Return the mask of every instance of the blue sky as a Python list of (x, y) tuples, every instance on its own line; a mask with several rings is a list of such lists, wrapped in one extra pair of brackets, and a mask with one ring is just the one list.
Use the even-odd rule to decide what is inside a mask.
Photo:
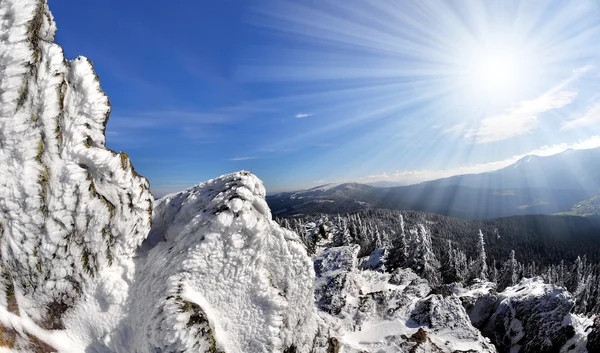
[(356, 181), (362, 182), (389, 181), (406, 184), (454, 174), (485, 171), (505, 166), (526, 154), (548, 155), (569, 148), (600, 147), (600, 3), (596, 1), (404, 1), (264, 0), (178, 1), (48, 0), (58, 26), (57, 41), (70, 59), (82, 54), (92, 60), (114, 108), (107, 129), (107, 145), (113, 149), (127, 151), (138, 171), (149, 179), (156, 195), (178, 190), (241, 168), (259, 175), (270, 192), (310, 187), (329, 182)]

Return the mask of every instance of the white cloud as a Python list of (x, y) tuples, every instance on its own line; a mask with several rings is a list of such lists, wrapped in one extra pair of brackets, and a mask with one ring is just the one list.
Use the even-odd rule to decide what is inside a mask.
[(592, 65), (586, 65), (584, 66), (583, 66), (574, 70), (573, 69), (574, 78), (576, 78), (589, 71), (595, 67)]
[(396, 171), (392, 175), (384, 172), (380, 174), (367, 176), (356, 180), (362, 183), (366, 183), (378, 181), (391, 181), (406, 185), (415, 184), (425, 181), (465, 174), (472, 174), (488, 172), (500, 169), (510, 165), (527, 155), (548, 156), (563, 152), (568, 149), (588, 149), (600, 147), (600, 136), (596, 135), (584, 140), (581, 140), (571, 144), (562, 143), (549, 146), (543, 146), (526, 154), (516, 155), (507, 159), (493, 162), (478, 164), (465, 165), (443, 170), (419, 170), (402, 172)]
[(442, 134), (459, 133), (463, 131), (465, 127), (465, 124), (457, 124), (447, 128), (442, 131)]
[(315, 115), (311, 113), (299, 113), (294, 116), (299, 119), (309, 117)]
[(569, 130), (577, 128), (581, 128), (595, 125), (600, 124), (600, 103), (596, 103), (595, 105), (590, 108), (580, 117), (565, 123), (563, 125), (561, 128), (563, 130)]
[(249, 157), (237, 157), (229, 159), (229, 161), (243, 161), (255, 159), (259, 158), (260, 157), (251, 156)]
[(538, 124), (538, 115), (547, 111), (560, 108), (571, 103), (577, 95), (577, 92), (569, 91), (552, 90), (536, 99), (522, 102), (517, 107), (509, 109), (505, 113), (488, 117), (484, 119), (478, 129), (466, 131), (465, 137), (473, 140), (477, 143), (489, 143), (504, 140), (516, 136), (524, 134), (534, 129)]
[(473, 139), (478, 144), (500, 141), (530, 132), (538, 126), (538, 116), (543, 113), (555, 109), (559, 109), (571, 103), (577, 95), (577, 92), (566, 89), (571, 83), (594, 68), (592, 65), (586, 65), (572, 71), (571, 76), (543, 95), (535, 99), (521, 102), (520, 104), (507, 110), (503, 113), (486, 117), (477, 129), (472, 129), (466, 132), (465, 138)]

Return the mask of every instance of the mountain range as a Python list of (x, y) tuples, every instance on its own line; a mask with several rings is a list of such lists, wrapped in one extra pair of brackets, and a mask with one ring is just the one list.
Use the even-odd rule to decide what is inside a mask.
[[(224, 175), (154, 201), (148, 181), (136, 172), (128, 154), (107, 149), (105, 130), (112, 107), (90, 60), (84, 57), (66, 60), (63, 49), (54, 42), (57, 27), (46, 0), (1, 0), (0, 53), (0, 227), (0, 352), (23, 353), (227, 353), (492, 352), (595, 352), (600, 348), (600, 320), (593, 326), (589, 313), (600, 313), (599, 266), (590, 264), (583, 250), (595, 261), (600, 255), (589, 250), (595, 218), (567, 217), (536, 217), (498, 222), (471, 222), (433, 215), (379, 210), (378, 214), (346, 215), (345, 219), (283, 220), (290, 228), (273, 220), (262, 182), (247, 170)], [(286, 212), (381, 207), (434, 207), (437, 200), (440, 211), (472, 213), (475, 206), (488, 204), (485, 197), (473, 205), (459, 206), (481, 192), (529, 203), (517, 189), (492, 189), (458, 178), (459, 182), (441, 181), (403, 188), (379, 188), (358, 184), (328, 185), (301, 192), (281, 194), (270, 199), (275, 210)], [(574, 170), (580, 178), (575, 181), (557, 179), (566, 187), (560, 190), (549, 183), (525, 190), (549, 190), (547, 195), (590, 195), (596, 173), (582, 167)], [(560, 252), (548, 266), (545, 256), (527, 256), (532, 265), (520, 263), (514, 253), (499, 267), (493, 259), (506, 257), (504, 250), (516, 248), (533, 255)], [(574, 258), (574, 266), (556, 265), (556, 260)], [(594, 166), (593, 158), (582, 157), (582, 166)], [(447, 244), (449, 251), (436, 250), (434, 244)], [(478, 242), (467, 241), (478, 227)], [(570, 252), (560, 248), (569, 242)], [(543, 234), (546, 242), (535, 241)]]
[(267, 200), (274, 213), (278, 215), (285, 215), (297, 213), (332, 213), (349, 212), (373, 208), (385, 208), (401, 210), (410, 209), (469, 219), (488, 219), (515, 215), (538, 214), (564, 214), (588, 216), (600, 214), (600, 148), (584, 150), (568, 150), (552, 156), (526, 156), (515, 163), (499, 170), (485, 173), (461, 175), (407, 186), (389, 187), (375, 187), (371, 185), (355, 183), (330, 184), (295, 192), (286, 192), (268, 196)]

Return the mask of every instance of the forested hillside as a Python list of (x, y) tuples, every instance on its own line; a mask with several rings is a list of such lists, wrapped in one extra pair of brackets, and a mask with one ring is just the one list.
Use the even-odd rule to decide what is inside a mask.
[(366, 267), (380, 263), (388, 272), (400, 267), (409, 267), (432, 283), (447, 284), (458, 282), (467, 285), (478, 279), (486, 279), (498, 285), (498, 290), (517, 284), (521, 278), (540, 276), (548, 283), (566, 287), (576, 298), (576, 313), (600, 313), (600, 217), (587, 218), (567, 216), (518, 216), (485, 221), (471, 221), (414, 211), (369, 210), (353, 213), (337, 215), (304, 215), (278, 219), (279, 223), (299, 233), (311, 253), (320, 239), (332, 239), (330, 246), (356, 244), (360, 245), (359, 257), (371, 256), (369, 260), (363, 259)]

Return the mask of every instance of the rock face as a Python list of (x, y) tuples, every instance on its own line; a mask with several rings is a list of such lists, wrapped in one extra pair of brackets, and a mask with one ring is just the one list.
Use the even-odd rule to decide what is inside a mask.
[(576, 319), (571, 313), (574, 301), (570, 294), (562, 287), (546, 284), (539, 278), (523, 279), (518, 285), (507, 288), (499, 294), (485, 289), (491, 289), (483, 283), (462, 294), (461, 299), (467, 309), (474, 325), (482, 330), (483, 334), (491, 339), (500, 352), (511, 352), (518, 348), (520, 352), (557, 352), (564, 346), (570, 346), (576, 333), (575, 324)]
[(53, 43), (56, 29), (52, 16), (44, 0), (3, 0), (0, 4), (0, 252), (2, 267), (2, 287), (0, 291), (0, 315), (4, 324), (19, 317), (32, 319), (32, 325), (49, 330), (65, 329), (67, 316), (75, 311), (81, 299), (104, 291), (109, 301), (113, 301), (105, 273), (110, 273), (125, 282), (132, 281), (127, 268), (135, 251), (150, 229), (153, 201), (147, 180), (136, 174), (126, 154), (113, 152), (105, 147), (104, 131), (110, 110), (109, 102), (102, 89), (90, 61), (82, 57), (66, 62), (61, 48)]

